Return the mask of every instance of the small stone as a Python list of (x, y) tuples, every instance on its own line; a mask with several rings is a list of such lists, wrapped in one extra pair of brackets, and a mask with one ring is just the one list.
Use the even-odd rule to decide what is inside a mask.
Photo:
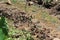
[(52, 40), (60, 40), (59, 38), (55, 38)]
[(36, 19), (32, 19), (33, 24), (34, 23), (37, 23), (39, 21)]

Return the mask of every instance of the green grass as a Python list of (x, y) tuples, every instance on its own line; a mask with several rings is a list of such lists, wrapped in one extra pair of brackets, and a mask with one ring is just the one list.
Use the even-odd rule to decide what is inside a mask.
[(41, 15), (43, 19), (49, 21), (53, 23), (57, 23), (58, 21), (58, 19), (49, 15), (49, 14), (45, 12), (44, 11)]
[[(8, 24), (8, 29), (9, 29), (8, 35), (9, 34), (9, 37), (6, 40), (33, 40), (32, 36), (31, 35), (29, 31), (26, 31), (26, 30), (20, 30), (15, 28), (11, 23), (13, 23), (13, 21), (12, 20), (6, 19)], [(16, 38), (12, 36), (15, 36), (15, 35), (22, 35), (17, 38)], [(13, 37), (13, 38), (12, 38)]]

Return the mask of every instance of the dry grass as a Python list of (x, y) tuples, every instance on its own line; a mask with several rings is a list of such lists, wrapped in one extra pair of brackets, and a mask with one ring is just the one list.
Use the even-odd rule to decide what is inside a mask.
[(60, 20), (55, 17), (54, 17), (48, 14), (50, 13), (45, 9), (42, 7), (38, 7), (38, 5), (26, 6), (25, 0), (21, 1), (16, 1), (18, 2), (14, 3), (14, 7), (15, 6), (19, 8), (23, 11), (24, 11), (29, 14), (32, 14), (34, 18), (38, 19), (38, 20), (42, 22), (40, 23), (47, 25), (45, 26), (56, 27), (54, 26), (58, 27), (60, 23)]
[[(41, 22), (41, 24), (44, 27), (52, 28), (52, 29), (54, 28), (56, 29), (57, 27), (60, 26), (60, 20), (57, 18), (50, 15), (49, 15), (49, 12), (47, 12), (47, 10), (44, 10), (44, 8), (40, 7), (40, 8), (37, 5), (34, 6), (33, 4), (32, 6), (26, 6), (26, 3), (25, 2), (18, 1), (14, 3), (12, 0), (13, 5), (15, 6), (21, 10), (23, 11), (26, 11), (27, 14), (30, 14), (33, 15), (34, 18), (38, 19)], [(26, 8), (26, 7), (28, 7)], [(12, 26), (10, 25), (10, 26)], [(52, 27), (53, 27), (53, 28)]]

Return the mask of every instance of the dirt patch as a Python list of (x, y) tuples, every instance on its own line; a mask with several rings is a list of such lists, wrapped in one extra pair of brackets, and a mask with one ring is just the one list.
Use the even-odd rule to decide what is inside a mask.
[[(0, 9), (0, 16), (3, 16), (9, 19), (14, 21), (14, 25), (16, 28), (20, 28), (21, 29), (26, 28), (24, 26), (29, 26), (27, 25), (31, 24), (32, 15), (28, 15), (27, 13), (20, 11), (21, 10), (11, 5), (3, 4), (1, 4)], [(23, 25), (23, 24), (24, 24), (25, 25)]]
[[(41, 25), (41, 22), (39, 20), (36, 20), (35, 18), (32, 17), (34, 15), (28, 15), (29, 14), (21, 11), (20, 11), (21, 10), (11, 5), (6, 5), (6, 4), (0, 4), (0, 16), (4, 16), (9, 19), (14, 21), (14, 26), (17, 28), (21, 30), (27, 30), (31, 32), (32, 37), (34, 38), (34, 40), (40, 40), (41, 39), (41, 40), (53, 40), (54, 37), (57, 37), (57, 35), (59, 35), (57, 32), (56, 34), (53, 33), (55, 32), (55, 29), (49, 28), (48, 27), (44, 27), (43, 25)], [(56, 35), (56, 34), (58, 34)], [(56, 35), (56, 36), (55, 35)], [(59, 37), (60, 37), (60, 36)]]
[(56, 5), (55, 7), (51, 8), (51, 11), (50, 15), (54, 15), (55, 16), (59, 19), (60, 19), (60, 4)]

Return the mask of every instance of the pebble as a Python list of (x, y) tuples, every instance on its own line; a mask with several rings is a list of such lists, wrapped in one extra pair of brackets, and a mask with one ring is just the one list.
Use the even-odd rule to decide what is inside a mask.
[(36, 19), (32, 19), (33, 24), (34, 23), (37, 23), (39, 21)]
[(59, 38), (55, 38), (52, 40), (60, 40)]

